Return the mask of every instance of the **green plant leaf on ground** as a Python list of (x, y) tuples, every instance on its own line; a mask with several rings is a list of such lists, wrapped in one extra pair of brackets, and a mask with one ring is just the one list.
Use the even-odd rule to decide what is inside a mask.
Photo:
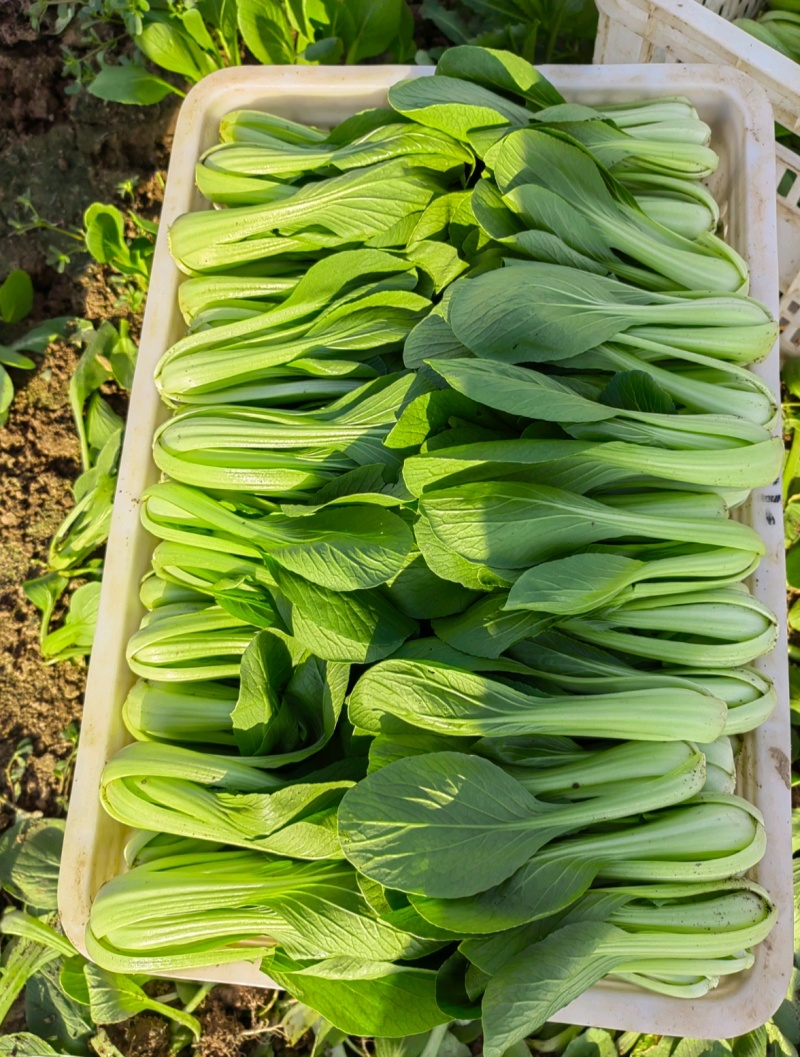
[(133, 382), (136, 360), (138, 349), (136, 344), (130, 336), (130, 327), (126, 320), (121, 320), (119, 324), (119, 337), (109, 356), (114, 379), (121, 388), (127, 391), (131, 390)]
[(87, 209), (84, 215), (85, 239), (86, 247), (97, 262), (108, 263), (117, 260), (130, 261), (130, 253), (125, 237), (123, 215), (116, 207), (95, 202)]
[(88, 984), (84, 971), (85, 959), (79, 955), (63, 959), (60, 970), (60, 985), (62, 990), (71, 1000), (79, 1005), (90, 1006), (90, 1001)]
[(5, 831), (0, 837), (0, 886), (30, 907), (47, 911), (57, 909), (56, 891), (64, 828), (63, 819), (23, 819)]
[(55, 317), (32, 328), (19, 338), (11, 343), (11, 348), (16, 351), (22, 350), (39, 354), (43, 354), (51, 343), (60, 338), (64, 338), (70, 335), (72, 328), (76, 328), (75, 335), (71, 340), (76, 341), (80, 339), (81, 328), (91, 326), (87, 321), (72, 317)]
[(31, 978), (25, 991), (25, 1008), (27, 1025), (35, 1033), (45, 1038), (53, 1045), (63, 1049), (68, 1053), (87, 1053), (87, 1043), (95, 1033), (96, 1029), (86, 1011), (62, 991), (60, 984), (60, 966), (64, 960), (58, 959), (49, 963)]
[(432, 21), (441, 32), (453, 43), (457, 45), (467, 44), (470, 39), (470, 31), (463, 19), (457, 11), (447, 8), (438, 0), (423, 0), (420, 9), (421, 16)]
[(762, 1026), (739, 1037), (728, 1040), (734, 1057), (766, 1057), (767, 1050), (769, 1043), (766, 1027)]
[(726, 1040), (687, 1038), (681, 1038), (672, 1052), (672, 1057), (729, 1057), (732, 1049)]
[(56, 951), (17, 937), (4, 946), (2, 972), (0, 976), (0, 1025), (2, 1024), (20, 993), (25, 989), (30, 979), (50, 962), (58, 958)]
[(347, 9), (353, 24), (352, 36), (343, 38), (346, 51), (345, 62), (354, 64), (390, 51), (399, 62), (408, 58), (409, 52), (413, 47), (411, 36), (413, 32), (413, 22), (410, 29), (404, 15), (407, 10), (405, 0), (348, 0)]
[(134, 37), (135, 43), (148, 59), (169, 72), (178, 74), (194, 84), (219, 67), (216, 57), (199, 46), (179, 19), (151, 8), (145, 17), (142, 31)]
[(607, 1030), (596, 1028), (590, 1028), (576, 1038), (570, 1041), (564, 1051), (563, 1057), (617, 1057), (618, 1053), (617, 1047), (611, 1034)]
[(31, 311), (33, 304), (33, 287), (31, 279), (28, 273), (21, 269), (16, 269), (10, 272), (0, 287), (0, 321), (11, 324), (16, 323), (25, 318)]
[(88, 91), (93, 95), (106, 101), (132, 105), (146, 105), (155, 104), (171, 93), (182, 97), (186, 94), (165, 80), (148, 72), (141, 67), (133, 65), (108, 66), (102, 68), (88, 86)]
[(302, 54), (302, 58), (308, 63), (331, 64), (337, 64), (341, 62), (344, 52), (344, 46), (342, 40), (338, 37), (326, 37), (318, 40), (308, 46)]
[(64, 625), (47, 634), (42, 645), (43, 656), (51, 663), (87, 655), (91, 650), (97, 620), (101, 583), (92, 582), (81, 586), (75, 591), (70, 600), (70, 606)]
[(199, 1021), (191, 1015), (149, 997), (134, 980), (121, 974), (109, 972), (87, 962), (84, 969), (87, 982), (92, 1020), (98, 1024), (118, 1023), (146, 1010), (157, 1012), (189, 1029), (195, 1039), (200, 1039), (201, 1029)]
[(9, 409), (14, 397), (14, 388), (10, 377), (4, 368), (0, 365), (0, 426), (4, 425), (7, 419)]
[(44, 919), (25, 912), (11, 908), (6, 910), (0, 921), (0, 932), (7, 935), (13, 935), (48, 948), (65, 957), (74, 957), (75, 949), (67, 938)]
[(63, 1050), (61, 1055), (43, 1039), (29, 1032), (21, 1032), (0, 1036), (0, 1057), (63, 1057)]
[(11, 367), (25, 369), (31, 369), (36, 366), (35, 362), (28, 357), (21, 354), (11, 347), (0, 345), (0, 363)]
[(54, 609), (57, 602), (68, 585), (69, 579), (57, 572), (48, 572), (39, 577), (25, 581), (22, 585), (23, 590), (26, 596), (42, 613), (40, 629), (40, 646), (48, 632)]
[[(125, 217), (116, 206), (96, 202), (89, 206), (84, 215), (84, 239), (87, 250), (98, 263), (106, 264), (124, 276), (130, 276), (145, 286), (148, 280), (153, 249), (151, 232), (144, 232), (143, 236), (128, 241), (125, 231)], [(137, 227), (144, 223), (139, 220)]]
[(326, 1027), (332, 1027), (314, 1010), (299, 1001), (291, 1004), (281, 1019), (280, 1023), (288, 1043), (292, 1047), (296, 1046), (309, 1031), (315, 1032), (315, 1040), (318, 1040), (320, 1031), (324, 1031)]
[(110, 322), (104, 322), (98, 329), (84, 351), (70, 380), (69, 389), (69, 399), (80, 443), (83, 469), (88, 470), (92, 466), (84, 416), (84, 407), (90, 395), (113, 376), (109, 357), (114, 350), (118, 340), (117, 332)]
[(94, 455), (98, 454), (105, 446), (112, 436), (121, 432), (124, 426), (124, 420), (116, 413), (108, 402), (96, 391), (90, 396), (86, 409), (86, 423), (87, 437), (90, 449)]
[[(118, 429), (110, 434), (97, 455), (95, 464), (78, 478), (73, 489), (75, 506), (59, 527), (50, 544), (48, 559), (50, 569), (69, 576), (96, 575), (99, 570), (92, 565), (99, 560), (90, 557), (107, 539), (110, 525), (122, 437), (121, 430)], [(89, 452), (94, 455), (97, 449), (92, 447)]]
[(297, 61), (293, 42), (291, 27), (281, 4), (278, 0), (238, 0), (237, 7), (239, 29), (245, 44), (257, 59), (265, 65), (278, 64), (292, 64)]

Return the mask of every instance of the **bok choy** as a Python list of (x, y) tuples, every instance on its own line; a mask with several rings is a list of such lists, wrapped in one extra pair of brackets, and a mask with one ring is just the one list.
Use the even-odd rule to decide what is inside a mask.
[(141, 495), (141, 521), (156, 543), (140, 597), (146, 613), (126, 655), (135, 679), (121, 712), (132, 741), (105, 764), (99, 794), (107, 814), (132, 829), (124, 872), (101, 887), (86, 934), (90, 956), (108, 971), (164, 973), (248, 960), (345, 1033), (400, 1038), (454, 1020), (482, 1019), (486, 1057), (497, 1057), (603, 977), (674, 998), (699, 998), (726, 976), (746, 970), (777, 916), (769, 895), (742, 876), (763, 858), (767, 838), (759, 810), (735, 793), (744, 739), (777, 707), (778, 690), (754, 663), (776, 643), (778, 620), (748, 586), (769, 546), (738, 510), (781, 473), (777, 394), (748, 367), (769, 355), (779, 329), (768, 308), (748, 296), (748, 264), (718, 236), (721, 207), (701, 181), (718, 166), (710, 129), (687, 98), (656, 98), (587, 106), (569, 101), (520, 56), (467, 45), (445, 51), (434, 75), (394, 84), (385, 102), (323, 129), (247, 109), (223, 117), (219, 143), (198, 160), (197, 187), (216, 208), (181, 216), (170, 229), (170, 251), (186, 276), (178, 300), (188, 331), (160, 357), (155, 386), (172, 413), (152, 438), (160, 479)]

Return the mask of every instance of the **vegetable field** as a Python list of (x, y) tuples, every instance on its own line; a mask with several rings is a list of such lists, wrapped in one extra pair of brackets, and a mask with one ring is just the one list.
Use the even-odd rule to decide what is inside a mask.
[[(800, 997), (795, 971), (775, 1017), (741, 1037), (675, 1038), (553, 1023), (556, 1012), (602, 982), (691, 1003), (747, 973), (779, 917), (770, 893), (745, 876), (766, 854), (765, 820), (737, 782), (744, 744), (775, 709), (779, 694), (758, 661), (774, 649), (782, 621), (747, 584), (768, 548), (741, 510), (753, 490), (784, 482), (792, 700), (800, 691), (800, 370), (788, 363), (779, 396), (751, 370), (774, 346), (779, 322), (750, 292), (749, 264), (723, 236), (720, 204), (705, 184), (720, 164), (712, 132), (686, 97), (575, 105), (536, 69), (543, 63), (590, 62), (595, 11), (580, 0), (347, 0), (24, 0), (0, 10), (0, 82), (11, 101), (0, 121), (0, 219), (5, 251), (0, 283), (0, 650), (0, 1056), (269, 1057), (297, 1052), (336, 1057), (526, 1057), (798, 1057)], [(106, 548), (177, 107), (189, 88), (216, 70), (247, 64), (315, 66), (380, 62), (436, 65), (436, 74), (392, 84), (387, 101), (324, 126), (244, 107), (228, 113), (195, 172), (207, 208), (182, 214), (169, 229), (168, 252), (185, 277), (174, 309), (183, 323), (152, 374), (168, 416), (147, 441), (162, 477), (141, 495), (141, 522), (154, 541), (125, 658), (136, 682), (120, 708), (130, 743), (111, 756), (96, 784), (104, 813), (131, 830), (121, 871), (94, 894), (84, 956), (61, 931), (55, 887), (79, 741), (86, 667), (95, 638)], [(202, 983), (204, 968), (257, 963), (284, 991)], [(790, 33), (792, 13), (777, 12), (761, 31)]]

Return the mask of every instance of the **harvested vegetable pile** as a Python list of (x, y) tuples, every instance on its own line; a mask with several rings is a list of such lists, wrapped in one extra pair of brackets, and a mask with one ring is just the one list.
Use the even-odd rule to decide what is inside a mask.
[(795, 0), (769, 0), (767, 7), (756, 19), (738, 18), (734, 20), (735, 24), (766, 44), (797, 62), (800, 61), (800, 11)]
[(172, 255), (187, 274), (180, 299), (189, 332), (162, 357), (155, 383), (175, 413), (154, 438), (154, 458), (166, 477), (144, 495), (143, 523), (160, 540), (140, 596), (148, 612), (127, 651), (137, 681), (123, 709), (133, 741), (106, 766), (100, 795), (109, 814), (138, 830), (126, 848), (130, 870), (102, 888), (92, 909), (88, 953), (105, 970), (154, 973), (256, 958), (276, 982), (349, 1034), (406, 1036), (452, 1020), (482, 1017), (487, 1057), (498, 1057), (595, 982), (609, 975), (666, 995), (695, 998), (753, 963), (752, 948), (768, 934), (777, 914), (765, 890), (740, 876), (760, 860), (766, 843), (759, 812), (733, 792), (739, 737), (771, 714), (776, 691), (750, 664), (775, 644), (778, 620), (743, 585), (765, 552), (758, 533), (728, 516), (756, 488), (777, 478), (783, 457), (774, 394), (745, 368), (769, 353), (778, 329), (767, 308), (747, 296), (747, 264), (716, 235), (718, 207), (700, 181), (717, 166), (708, 128), (683, 98), (592, 108), (568, 104), (534, 68), (513, 55), (465, 46), (445, 52), (434, 76), (396, 84), (387, 106), (352, 116), (329, 133), (257, 112), (230, 113), (198, 169), (198, 186), (221, 209), (182, 216), (170, 231)]

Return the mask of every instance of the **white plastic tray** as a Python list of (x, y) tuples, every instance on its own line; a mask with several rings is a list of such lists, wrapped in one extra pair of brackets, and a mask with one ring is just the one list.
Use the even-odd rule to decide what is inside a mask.
[[(129, 414), (104, 574), (97, 631), (89, 670), (82, 731), (67, 825), (59, 886), (59, 905), (65, 932), (81, 951), (92, 900), (104, 882), (124, 870), (123, 849), (128, 830), (104, 814), (97, 795), (103, 765), (130, 739), (121, 719), (121, 705), (133, 680), (125, 661), (125, 644), (140, 622), (139, 581), (148, 570), (154, 539), (139, 526), (139, 496), (159, 476), (150, 454), (153, 431), (167, 416), (151, 380), (158, 358), (185, 330), (176, 302), (180, 275), (167, 250), (167, 229), (180, 213), (207, 207), (194, 186), (194, 165), (201, 153), (216, 141), (220, 117), (237, 107), (261, 108), (295, 120), (328, 126), (363, 108), (383, 103), (389, 86), (400, 79), (432, 72), (424, 67), (374, 66), (370, 67), (242, 67), (213, 74), (192, 90), (181, 108), (173, 148)], [(763, 811), (769, 840), (767, 854), (754, 873), (780, 907), (779, 924), (757, 951), (755, 967), (694, 1002), (636, 991), (626, 985), (600, 984), (564, 1009), (555, 1020), (645, 1032), (700, 1037), (731, 1037), (752, 1029), (770, 1017), (786, 993), (793, 955), (789, 718), (785, 629), (774, 652), (760, 663), (776, 683), (780, 702), (773, 717), (745, 740), (739, 789)], [(554, 66), (543, 70), (570, 100), (589, 104), (677, 94), (688, 95), (711, 127), (722, 164), (711, 185), (722, 206), (727, 237), (752, 267), (752, 293), (776, 312), (778, 290), (772, 114), (767, 98), (755, 83), (738, 71), (707, 66), (653, 65), (594, 67)], [(768, 552), (754, 581), (754, 592), (778, 613), (784, 613), (784, 564), (780, 490), (776, 485), (756, 491), (741, 515), (764, 536)], [(192, 978), (262, 985), (271, 983), (251, 962), (187, 973)], [(757, 371), (778, 391), (778, 347)]]
[[(800, 65), (730, 23), (738, 17), (754, 18), (765, 4), (763, 0), (597, 0), (599, 21), (593, 61), (598, 64), (657, 63), (710, 63), (733, 67), (749, 74), (768, 94), (776, 121), (790, 130), (800, 134)], [(779, 255), (781, 300), (780, 313), (782, 328), (781, 349), (786, 355), (800, 355), (800, 155), (779, 144), (776, 150)]]

